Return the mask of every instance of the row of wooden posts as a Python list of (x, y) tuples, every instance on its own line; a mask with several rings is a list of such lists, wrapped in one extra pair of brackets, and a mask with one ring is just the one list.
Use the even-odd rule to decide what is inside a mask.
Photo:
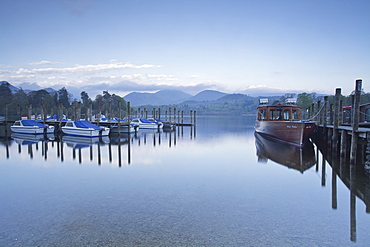
[[(312, 119), (316, 121), (319, 127), (323, 130), (324, 134), (331, 139), (330, 143), (334, 145), (340, 145), (341, 149), (341, 153), (345, 153), (346, 144), (345, 146), (347, 133), (350, 132), (351, 137), (350, 160), (351, 165), (355, 165), (356, 159), (357, 147), (359, 135), (359, 123), (360, 115), (359, 111), (360, 107), (360, 101), (362, 85), (362, 79), (357, 79), (355, 83), (355, 91), (353, 100), (352, 111), (352, 123), (350, 128), (346, 126), (342, 126), (343, 122), (342, 117), (343, 116), (341, 96), (341, 88), (336, 88), (335, 95), (335, 103), (329, 105), (328, 100), (328, 96), (324, 96), (324, 101), (322, 105), (320, 101), (317, 102), (317, 110), (315, 114), (315, 106), (316, 105), (312, 104), (311, 108), (307, 109), (309, 115)], [(338, 143), (340, 136), (342, 142)]]
[[(175, 123), (184, 123), (184, 111), (180, 111), (175, 108), (173, 108), (173, 119), (172, 116), (172, 108), (167, 109), (164, 114), (165, 118), (161, 119), (161, 109), (159, 108), (153, 108), (152, 113), (152, 118), (157, 119), (164, 120)], [(135, 115), (139, 118), (148, 118), (148, 112), (146, 108), (144, 108), (141, 112), (141, 108), (138, 108), (138, 109)], [(195, 111), (190, 110), (190, 123), (195, 125), (196, 121), (196, 111)]]
[[(165, 111), (165, 119), (162, 119), (171, 122), (180, 123), (184, 124), (184, 111), (180, 111), (175, 108), (170, 108)], [(72, 110), (72, 114), (71, 119), (76, 120), (81, 119), (81, 102), (76, 102), (71, 104)], [(138, 108), (133, 115), (140, 118), (148, 118), (148, 112), (146, 108)], [(89, 107), (86, 111), (85, 120), (93, 121), (92, 104), (90, 103)], [(161, 119), (161, 109), (159, 108), (153, 108), (152, 113), (152, 118), (156, 118)], [(190, 124), (196, 124), (196, 111), (190, 110)], [(63, 105), (59, 103), (57, 112), (59, 117), (58, 121), (61, 121), (63, 116)], [(47, 116), (44, 105), (41, 105), (40, 110), (40, 114), (43, 121), (46, 122), (46, 116)], [(127, 102), (126, 118), (130, 118), (131, 114), (131, 107), (130, 102)], [(122, 119), (122, 115), (121, 102), (118, 102), (118, 108), (117, 115), (118, 119)], [(27, 119), (31, 119), (33, 109), (31, 103), (28, 107)], [(108, 120), (112, 119), (113, 114), (111, 105), (106, 113)], [(98, 114), (96, 118), (95, 122), (99, 123), (101, 116), (101, 110), (98, 110)], [(17, 117), (21, 118), (20, 114), (20, 110), (17, 110)], [(7, 107), (6, 108), (6, 118), (8, 121), (8, 116)]]

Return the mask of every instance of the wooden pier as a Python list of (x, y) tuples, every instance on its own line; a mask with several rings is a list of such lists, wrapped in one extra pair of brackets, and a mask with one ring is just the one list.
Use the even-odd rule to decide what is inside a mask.
[(348, 164), (354, 167), (359, 164), (362, 164), (364, 169), (370, 172), (370, 128), (363, 127), (359, 127), (360, 111), (359, 113), (360, 105), (360, 99), (362, 87), (362, 79), (356, 80), (355, 90), (352, 107), (351, 106), (352, 114), (352, 121), (351, 125), (343, 123), (343, 116), (342, 103), (340, 99), (341, 93), (341, 89), (337, 87), (335, 97), (335, 104), (328, 107), (328, 96), (324, 96), (324, 102), (320, 109), (321, 102), (318, 102), (317, 106), (318, 112), (315, 116), (315, 120), (317, 121), (317, 130), (312, 139), (315, 143), (319, 142), (322, 148), (330, 149), (343, 159), (348, 159)]

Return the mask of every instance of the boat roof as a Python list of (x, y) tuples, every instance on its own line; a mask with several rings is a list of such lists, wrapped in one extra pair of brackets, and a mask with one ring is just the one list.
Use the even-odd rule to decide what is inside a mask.
[(84, 120), (77, 120), (75, 121), (74, 122), (76, 127), (81, 128), (91, 128), (95, 130), (99, 130), (100, 128), (100, 127), (88, 121)]
[(34, 126), (41, 127), (41, 128), (45, 127), (45, 125), (41, 123), (34, 120), (20, 120), (23, 126)]
[(280, 108), (284, 107), (285, 108), (300, 108), (299, 106), (295, 105), (280, 104), (276, 104), (274, 105), (260, 105), (258, 106), (259, 108), (264, 107), (269, 107), (273, 108), (275, 107)]
[(149, 120), (144, 118), (140, 118), (140, 121), (143, 123), (156, 123)]

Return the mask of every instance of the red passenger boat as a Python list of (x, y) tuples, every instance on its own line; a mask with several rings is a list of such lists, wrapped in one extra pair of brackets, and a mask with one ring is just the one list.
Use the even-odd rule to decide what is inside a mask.
[(297, 146), (302, 147), (309, 138), (315, 129), (316, 123), (313, 121), (301, 120), (301, 108), (297, 106), (295, 100), (287, 100), (286, 104), (268, 105), (268, 99), (261, 99), (258, 107), (257, 116), (257, 120), (255, 126), (255, 130), (260, 134), (268, 138)]

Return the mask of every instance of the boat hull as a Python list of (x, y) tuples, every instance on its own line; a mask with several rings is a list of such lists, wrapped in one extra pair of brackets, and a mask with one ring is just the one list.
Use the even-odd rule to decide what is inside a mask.
[(110, 128), (110, 133), (114, 134), (115, 133), (135, 133), (135, 132), (137, 128), (133, 126), (122, 125), (121, 127), (120, 125), (120, 129), (119, 131), (118, 126), (114, 126)]
[(268, 138), (278, 141), (301, 147), (305, 144), (310, 137), (314, 130), (316, 125), (315, 122), (295, 121), (256, 121), (255, 128), (256, 132)]
[(22, 134), (53, 134), (54, 132), (54, 127), (52, 126), (47, 127), (49, 128), (42, 128), (35, 126), (12, 126), (10, 127), (12, 131), (12, 132)]
[(64, 134), (68, 135), (86, 137), (91, 137), (108, 136), (109, 134), (109, 129), (105, 130), (83, 129), (85, 128), (76, 128), (62, 127), (62, 130)]

